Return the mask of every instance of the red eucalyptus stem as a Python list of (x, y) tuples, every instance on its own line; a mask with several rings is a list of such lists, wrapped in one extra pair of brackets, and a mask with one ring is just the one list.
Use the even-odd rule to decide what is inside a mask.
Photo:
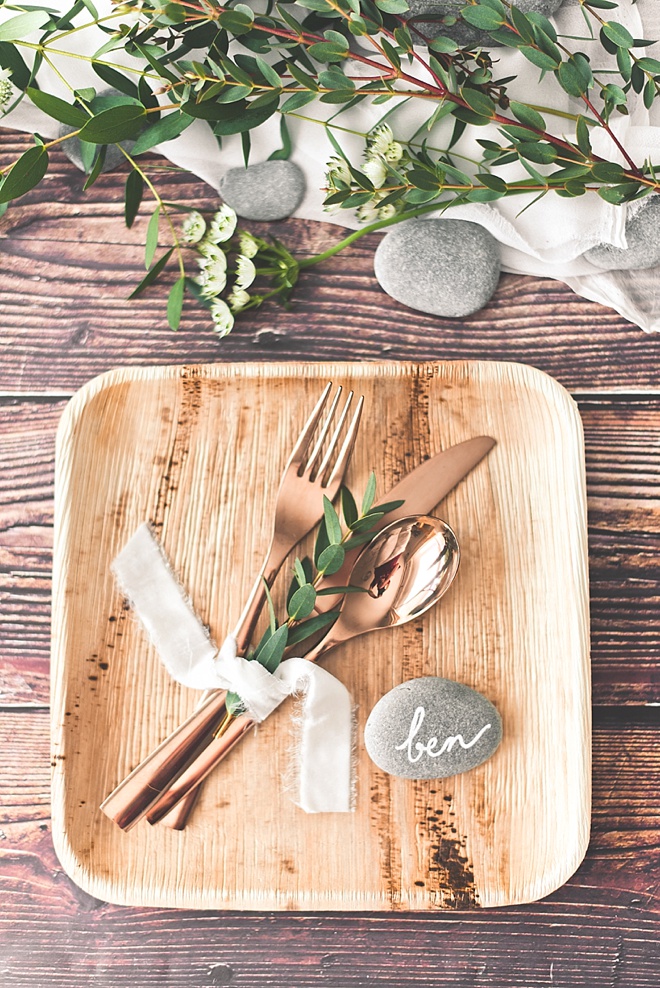
[[(470, 111), (470, 105), (464, 98), (448, 90), (424, 59), (413, 48), (413, 55), (433, 78), (435, 85), (424, 81), (399, 69), (393, 71), (391, 64), (386, 68), (379, 62), (351, 50), (347, 52), (346, 58), (374, 68), (383, 80), (402, 79), (425, 92), (416, 94), (424, 98), (431, 97), (445, 99)], [(544, 130), (538, 129), (502, 114), (493, 113), (491, 120), (505, 126), (521, 127), (555, 147), (574, 155), (576, 149), (572, 144)], [(626, 177), (656, 189), (657, 183), (644, 177), (602, 117), (587, 98), (583, 96), (585, 103), (618, 147), (629, 166), (631, 172), (623, 172)], [(307, 46), (328, 41), (323, 36), (304, 31), (298, 33), (270, 25), (262, 25), (255, 22), (254, 28), (268, 34)], [(218, 7), (212, 12), (192, 3), (179, 1), (180, 5), (201, 14), (207, 19), (216, 19), (232, 8)], [(606, 161), (602, 157), (592, 154), (584, 159), (596, 163)], [(328, 0), (330, 6), (347, 20), (348, 15)], [(396, 41), (392, 33), (379, 26), (380, 30), (392, 40)], [(367, 36), (382, 54), (382, 50), (371, 36)], [(518, 33), (514, 26), (509, 25), (514, 32)]]

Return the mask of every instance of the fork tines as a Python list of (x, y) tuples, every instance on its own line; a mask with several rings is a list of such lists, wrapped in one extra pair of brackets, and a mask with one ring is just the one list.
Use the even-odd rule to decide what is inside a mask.
[[(328, 382), (323, 392), (303, 429), (292, 455), (292, 462), (298, 462), (298, 476), (306, 474), (310, 480), (319, 482), (321, 487), (327, 488), (341, 481), (354, 446), (365, 397), (360, 397), (352, 417), (346, 429), (343, 441), (336, 455), (341, 436), (345, 426), (354, 396), (354, 391), (349, 392), (333, 431), (330, 433), (340, 401), (343, 389), (339, 386), (322, 423), (321, 419), (332, 389), (332, 382)], [(320, 422), (321, 426), (312, 445), (312, 441)]]

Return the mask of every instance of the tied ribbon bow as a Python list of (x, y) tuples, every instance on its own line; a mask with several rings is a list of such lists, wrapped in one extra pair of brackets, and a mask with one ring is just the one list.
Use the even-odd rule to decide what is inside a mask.
[(249, 661), (238, 655), (236, 639), (230, 634), (218, 650), (174, 575), (159, 543), (146, 523), (140, 526), (114, 561), (111, 568), (122, 591), (128, 598), (168, 672), (181, 685), (198, 690), (227, 689), (239, 695), (250, 717), (260, 723), (290, 695), (304, 693), (296, 767), (299, 789), (295, 802), (307, 813), (350, 812), (352, 808), (352, 702), (347, 688), (328, 671), (302, 658), (294, 657), (283, 660), (273, 674), (256, 661)]

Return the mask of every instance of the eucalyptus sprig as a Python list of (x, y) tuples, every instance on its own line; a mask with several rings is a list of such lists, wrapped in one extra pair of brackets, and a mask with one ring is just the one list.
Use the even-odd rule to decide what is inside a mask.
[[(286, 618), (279, 622), (268, 586), (266, 591), (269, 619), (268, 625), (255, 649), (245, 656), (250, 661), (258, 661), (272, 673), (277, 669), (288, 647), (300, 644), (332, 625), (339, 615), (339, 610), (331, 610), (312, 617), (319, 595), (343, 596), (348, 593), (369, 593), (366, 589), (350, 585), (322, 587), (323, 580), (338, 573), (342, 568), (346, 559), (346, 553), (367, 543), (374, 537), (373, 529), (383, 521), (388, 513), (405, 503), (401, 500), (375, 504), (377, 485), (376, 474), (372, 472), (368, 480), (359, 510), (353, 495), (347, 487), (340, 489), (341, 517), (329, 499), (324, 496), (324, 517), (317, 531), (313, 553), (313, 560), (308, 557), (294, 559), (292, 579), (286, 600)], [(237, 694), (231, 692), (227, 697), (226, 705), (228, 713), (233, 716), (243, 712), (245, 708)]]
[[(490, 202), (510, 196), (527, 196), (525, 208), (550, 192), (566, 199), (595, 194), (611, 204), (626, 203), (660, 191), (656, 161), (635, 161), (613, 125), (615, 116), (629, 114), (638, 99), (649, 109), (660, 94), (660, 61), (644, 54), (652, 40), (635, 38), (616, 19), (616, 0), (579, 0), (586, 27), (584, 39), (560, 37), (552, 22), (536, 11), (523, 12), (507, 0), (468, 0), (452, 15), (411, 17), (406, 0), (263, 0), (254, 7), (236, 0), (126, 0), (102, 18), (91, 0), (78, 0), (61, 16), (44, 6), (0, 4), (11, 16), (0, 24), (0, 104), (10, 111), (25, 97), (71, 132), (48, 142), (35, 133), (33, 146), (0, 171), (0, 208), (34, 188), (47, 173), (51, 149), (78, 138), (88, 173), (86, 189), (100, 177), (107, 144), (119, 144), (130, 170), (125, 189), (125, 221), (131, 225), (146, 193), (156, 203), (147, 231), (146, 274), (134, 295), (156, 282), (175, 259), (179, 271), (168, 301), (169, 325), (177, 327), (186, 290), (209, 305), (220, 336), (230, 329), (235, 315), (273, 298), (287, 303), (300, 272), (342, 249), (364, 234), (424, 213), (446, 210), (457, 204)], [(239, 134), (246, 164), (250, 161), (252, 133), (273, 116), (281, 121), (282, 145), (271, 157), (287, 158), (293, 147), (286, 120), (298, 116), (323, 126), (332, 148), (324, 190), (326, 208), (355, 211), (362, 227), (316, 258), (296, 259), (292, 248), (259, 237), (255, 275), (267, 279), (266, 289), (249, 291), (250, 264), (235, 272), (236, 290), (227, 302), (208, 295), (186, 267), (187, 245), (172, 217), (176, 205), (163, 202), (145, 152), (178, 136), (197, 120), (209, 129), (218, 143)], [(516, 76), (497, 77), (497, 56), (484, 44), (459, 45), (450, 35), (458, 18), (502, 46), (513, 49), (576, 104), (576, 112), (537, 105), (519, 88)], [(337, 140), (337, 116), (364, 102), (385, 107), (380, 124), (364, 135), (363, 158), (354, 161)], [(66, 80), (65, 61), (85, 61), (103, 87), (112, 86), (117, 95), (100, 96), (96, 87), (77, 88)], [(100, 30), (107, 39), (89, 55), (67, 50), (70, 35)], [(427, 108), (422, 126), (412, 135), (404, 133), (405, 107), (412, 100)], [(44, 66), (57, 73), (68, 98), (48, 92), (39, 82)], [(201, 269), (216, 279), (227, 254), (223, 247)], [(612, 150), (604, 156), (594, 153), (592, 135), (603, 131)], [(172, 247), (156, 258), (159, 229), (164, 222)], [(475, 134), (478, 155), (467, 158), (461, 140)], [(119, 64), (112, 55), (119, 50), (133, 57), (130, 66)]]

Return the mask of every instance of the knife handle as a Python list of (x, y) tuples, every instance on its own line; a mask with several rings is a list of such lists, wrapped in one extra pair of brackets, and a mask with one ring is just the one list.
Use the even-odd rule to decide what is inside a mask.
[(143, 818), (172, 782), (179, 777), (210, 741), (218, 727), (225, 709), (226, 691), (212, 691), (186, 721), (182, 724), (146, 759), (133, 770), (130, 774), (106, 799), (101, 805), (101, 810), (123, 830), (128, 831)]

